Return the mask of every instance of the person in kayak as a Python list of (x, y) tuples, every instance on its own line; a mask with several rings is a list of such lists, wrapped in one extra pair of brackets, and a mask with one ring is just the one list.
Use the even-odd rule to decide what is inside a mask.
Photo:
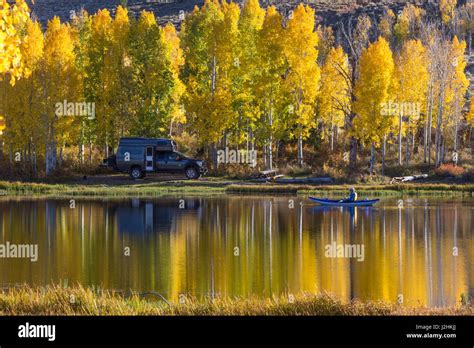
[(349, 196), (339, 202), (352, 202), (357, 201), (357, 197), (358, 197), (357, 193), (354, 187), (351, 187), (349, 191)]

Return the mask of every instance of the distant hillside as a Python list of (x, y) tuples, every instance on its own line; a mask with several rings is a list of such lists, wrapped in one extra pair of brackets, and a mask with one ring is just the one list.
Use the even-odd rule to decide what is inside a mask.
[[(201, 6), (205, 0), (85, 0), (36, 0), (33, 5), (31, 0), (27, 0), (35, 17), (44, 25), (47, 21), (55, 16), (59, 16), (62, 21), (68, 21), (73, 11), (78, 12), (83, 8), (92, 14), (103, 8), (107, 8), (113, 13), (116, 7), (126, 3), (129, 10), (136, 15), (143, 10), (153, 11), (161, 25), (172, 21), (178, 28), (180, 24), (180, 13), (191, 12), (195, 5)], [(419, 5), (432, 12), (436, 10), (438, 0), (312, 0), (300, 1), (290, 0), (261, 0), (261, 5), (265, 7), (272, 5), (276, 6), (282, 13), (287, 13), (301, 2), (308, 4), (316, 10), (318, 23), (332, 25), (343, 19), (365, 13), (377, 18), (389, 8), (397, 11), (401, 10), (406, 3), (411, 3)], [(237, 0), (241, 4), (244, 0)]]

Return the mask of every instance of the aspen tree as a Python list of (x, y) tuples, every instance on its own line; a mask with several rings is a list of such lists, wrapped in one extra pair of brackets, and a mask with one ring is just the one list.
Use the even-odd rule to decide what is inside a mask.
[(350, 114), (350, 90), (346, 83), (346, 76), (350, 75), (348, 58), (341, 47), (337, 47), (330, 50), (325, 63), (321, 70), (321, 90), (318, 99), (319, 112), (325, 125), (327, 125), (329, 134), (331, 151), (334, 151), (334, 136), (338, 129), (344, 126), (345, 119), (346, 115)]
[(44, 58), (41, 65), (40, 79), (41, 93), (44, 98), (43, 105), (41, 109), (41, 121), (45, 138), (46, 166), (46, 172), (49, 176), (56, 168), (57, 164), (57, 154), (58, 142), (61, 149), (68, 135), (68, 130), (72, 131), (76, 128), (77, 122), (77, 117), (59, 117), (56, 113), (56, 104), (65, 101), (76, 101), (80, 87), (80, 81), (75, 64), (75, 59), (74, 44), (70, 26), (67, 24), (61, 24), (59, 18), (56, 17), (49, 22), (45, 33), (44, 52)]
[[(444, 123), (444, 128), (447, 135), (446, 138), (450, 138), (452, 146), (453, 152), (457, 153), (459, 145), (458, 135), (460, 127), (463, 105), (464, 107), (466, 93), (470, 83), (465, 73), (467, 63), (465, 57), (466, 43), (465, 41), (461, 41), (455, 36), (451, 44), (451, 48), (450, 57), (452, 62), (453, 70), (446, 97), (446, 109), (447, 119)], [(445, 150), (443, 147), (443, 153)]]
[(257, 55), (259, 63), (259, 74), (256, 78), (257, 97), (258, 103), (261, 113), (261, 118), (258, 124), (258, 134), (260, 139), (270, 140), (269, 153), (267, 161), (267, 167), (271, 169), (273, 163), (270, 146), (275, 136), (279, 138), (284, 137), (285, 127), (281, 122), (280, 118), (282, 105), (283, 83), (282, 76), (284, 75), (286, 66), (283, 50), (284, 50), (282, 20), (281, 16), (274, 7), (269, 7), (266, 12), (262, 29), (259, 33), (257, 48)]
[[(200, 9), (196, 7), (193, 12), (188, 15), (182, 25), (181, 39), (185, 60), (182, 70), (181, 77), (186, 86), (184, 102), (188, 118), (188, 122), (195, 132), (203, 145), (211, 146), (214, 162), (217, 166), (217, 144), (222, 138), (224, 133), (235, 120), (235, 113), (233, 105), (232, 84), (230, 77), (234, 68), (234, 58), (233, 53), (237, 44), (234, 39), (239, 38), (236, 34), (238, 16), (236, 16), (238, 9), (235, 4), (224, 12), (219, 2), (206, 0), (204, 6)], [(226, 37), (224, 33), (229, 33), (232, 37)]]
[[(74, 38), (76, 58), (76, 66), (82, 76), (83, 84), (83, 88), (82, 97), (85, 102), (93, 102), (93, 93), (92, 86), (89, 82), (89, 77), (87, 73), (91, 64), (89, 53), (89, 47), (92, 31), (92, 18), (84, 9), (77, 14), (74, 14), (71, 19), (72, 27), (72, 34)], [(81, 127), (78, 142), (78, 155), (80, 163), (83, 164), (85, 160), (85, 145), (88, 144), (89, 150), (88, 162), (92, 165), (93, 157), (93, 144), (96, 140), (96, 119), (92, 119), (89, 117), (84, 117), (81, 121)]]
[(298, 142), (298, 162), (299, 166), (303, 166), (304, 162), (303, 153), (303, 140), (308, 137), (310, 130), (315, 127), (314, 112), (314, 108), (320, 77), (320, 70), (317, 64), (318, 50), (317, 51), (318, 39), (317, 33), (314, 30), (314, 10), (307, 6), (300, 4), (295, 10), (293, 15), (288, 21), (287, 26), (284, 31), (284, 53), (288, 66), (288, 72), (285, 78), (285, 88), (289, 96), (292, 123), (294, 128), (292, 136), (297, 138)]
[(370, 171), (373, 175), (375, 159), (375, 148), (384, 142), (385, 137), (393, 126), (393, 117), (383, 112), (383, 109), (390, 100), (392, 96), (391, 91), (393, 81), (394, 63), (392, 53), (387, 42), (382, 36), (377, 41), (371, 45), (362, 53), (359, 64), (359, 77), (356, 82), (354, 92), (356, 99), (353, 108), (357, 116), (354, 120), (354, 131), (360, 140), (367, 144), (371, 144), (371, 152)]
[(175, 98), (174, 92), (176, 87), (176, 66), (174, 73), (171, 60), (172, 48), (166, 41), (163, 30), (158, 25), (153, 13), (144, 11), (134, 27), (131, 42), (129, 67), (132, 75), (131, 88), (133, 92), (132, 104), (133, 116), (131, 122), (132, 126), (130, 132), (141, 136), (156, 137), (168, 135), (173, 115)]
[(39, 131), (41, 128), (40, 112), (42, 103), (42, 96), (39, 92), (38, 75), (38, 68), (43, 55), (44, 43), (43, 35), (40, 24), (32, 21), (29, 18), (26, 24), (26, 34), (29, 40), (24, 40), (20, 46), (20, 51), (23, 61), (23, 70), (28, 72), (12, 86), (8, 80), (0, 81), (2, 99), (0, 101), (2, 111), (5, 116), (5, 122), (8, 126), (5, 131), (4, 140), (8, 143), (11, 150), (19, 151), (23, 154), (24, 160), (27, 157), (32, 167), (33, 172), (36, 172), (36, 151), (41, 149), (43, 142)]
[(118, 5), (114, 18), (110, 24), (110, 40), (107, 54), (105, 57), (102, 78), (104, 80), (106, 87), (103, 92), (104, 110), (107, 116), (107, 131), (109, 135), (110, 147), (115, 148), (118, 143), (118, 138), (126, 135), (131, 127), (131, 117), (133, 118), (130, 106), (130, 96), (135, 94), (131, 86), (132, 74), (130, 60), (130, 36), (131, 24), (129, 19), (128, 10)]
[[(246, 141), (247, 150), (254, 145), (256, 125), (260, 117), (260, 101), (257, 94), (258, 84), (258, 78), (261, 73), (261, 61), (258, 55), (259, 41), (259, 34), (263, 25), (265, 14), (265, 10), (260, 7), (258, 0), (249, 0), (244, 3), (238, 22), (238, 48), (237, 57), (234, 58), (234, 63), (235, 73), (233, 78), (234, 100), (234, 105), (236, 105), (237, 117), (235, 136), (238, 146), (242, 141)], [(268, 147), (268, 153), (271, 158), (272, 150), (272, 141), (270, 137), (264, 141)], [(267, 122), (271, 123), (270, 118)], [(271, 159), (268, 159), (271, 165)]]
[(109, 145), (111, 140), (110, 127), (109, 128), (110, 120), (109, 108), (107, 104), (106, 94), (107, 84), (105, 63), (110, 52), (112, 36), (111, 27), (112, 19), (108, 10), (104, 9), (98, 11), (92, 18), (90, 40), (88, 46), (88, 64), (85, 71), (85, 96), (87, 100), (95, 103), (96, 107), (96, 123), (95, 134), (97, 144), (104, 147), (104, 151), (106, 158), (109, 154)]
[(169, 22), (162, 30), (162, 36), (165, 53), (166, 56), (169, 60), (172, 83), (173, 87), (171, 91), (170, 106), (169, 136), (173, 136), (173, 125), (178, 124), (186, 124), (186, 118), (182, 102), (182, 98), (185, 91), (185, 87), (179, 76), (180, 70), (184, 63), (183, 49), (180, 46), (180, 39), (174, 26)]
[(16, 79), (20, 78), (23, 73), (29, 73), (24, 71), (23, 70), (24, 62), (22, 62), (21, 50), (20, 47), (23, 41), (28, 39), (27, 36), (23, 36), (21, 32), (29, 18), (29, 9), (25, 0), (17, 0), (15, 4), (12, 6), (5, 0), (0, 0), (0, 79), (5, 74), (9, 74), (11, 83), (14, 84)]
[(428, 71), (426, 63), (427, 57), (425, 49), (420, 40), (410, 40), (405, 43), (402, 48), (400, 54), (396, 57), (395, 74), (395, 100), (398, 112), (396, 116), (398, 119), (398, 164), (402, 165), (402, 139), (404, 134), (406, 138), (406, 161), (408, 165), (409, 136), (412, 136), (411, 142), (414, 142), (413, 132), (415, 132), (420, 121), (421, 111), (426, 109), (426, 96), (428, 92)]
[(454, 16), (455, 9), (457, 4), (457, 0), (439, 0), (439, 9), (441, 14), (441, 18), (443, 22), (443, 23), (447, 24), (451, 22), (453, 20)]

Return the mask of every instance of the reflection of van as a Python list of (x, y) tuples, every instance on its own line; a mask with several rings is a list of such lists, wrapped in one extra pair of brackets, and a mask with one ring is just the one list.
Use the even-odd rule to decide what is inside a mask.
[(162, 232), (169, 232), (176, 227), (176, 222), (186, 216), (186, 221), (201, 220), (202, 215), (201, 202), (199, 199), (187, 198), (183, 200), (183, 205), (185, 209), (181, 209), (177, 199), (161, 197), (159, 200), (141, 199), (135, 198), (130, 201), (124, 201), (112, 202), (107, 205), (107, 211), (115, 219), (118, 232), (132, 234)]
[(133, 179), (143, 178), (146, 172), (183, 173), (190, 179), (196, 179), (207, 172), (204, 162), (202, 161), (189, 158), (177, 151), (177, 147), (175, 142), (169, 139), (160, 138), (156, 139), (146, 138), (121, 138), (118, 146), (117, 153), (104, 160), (104, 165), (112, 167), (118, 171), (123, 172), (128, 172)]

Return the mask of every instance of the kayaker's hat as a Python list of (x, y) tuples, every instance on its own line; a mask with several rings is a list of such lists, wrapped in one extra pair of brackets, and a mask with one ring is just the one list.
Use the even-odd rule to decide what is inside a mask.
[(355, 191), (355, 189), (356, 188), (352, 187), (351, 186), (350, 191)]

